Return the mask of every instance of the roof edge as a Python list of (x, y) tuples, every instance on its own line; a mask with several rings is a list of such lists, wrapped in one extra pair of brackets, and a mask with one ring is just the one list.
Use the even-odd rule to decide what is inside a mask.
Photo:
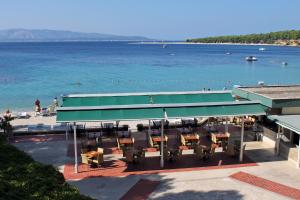
[(90, 97), (96, 97), (115, 96), (136, 96), (155, 95), (164, 95), (183, 94), (215, 94), (230, 93), (230, 95), (232, 91), (230, 90), (217, 90), (215, 91), (191, 91), (173, 92), (145, 92), (127, 93), (108, 93), (90, 94), (72, 94), (64, 95), (63, 97), (71, 98)]
[(153, 108), (163, 108), (190, 107), (194, 107), (213, 106), (221, 106), (240, 105), (244, 105), (259, 104), (260, 106), (260, 101), (234, 101), (230, 102), (218, 102), (198, 103), (191, 103), (171, 104), (145, 104), (131, 105), (127, 105), (107, 106), (92, 106), (72, 107), (63, 107), (57, 108), (57, 111), (61, 111), (86, 110), (106, 110), (125, 109), (134, 109)]

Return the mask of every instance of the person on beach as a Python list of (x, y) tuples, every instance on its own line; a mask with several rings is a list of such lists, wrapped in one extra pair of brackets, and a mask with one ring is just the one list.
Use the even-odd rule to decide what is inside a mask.
[(41, 112), (41, 108), (39, 99), (36, 99), (35, 104), (35, 111), (36, 113), (40, 113)]
[(59, 105), (57, 97), (55, 97), (53, 101), (54, 108), (55, 107), (59, 107)]
[(11, 117), (11, 113), (9, 109), (4, 113), (5, 118), (6, 117)]

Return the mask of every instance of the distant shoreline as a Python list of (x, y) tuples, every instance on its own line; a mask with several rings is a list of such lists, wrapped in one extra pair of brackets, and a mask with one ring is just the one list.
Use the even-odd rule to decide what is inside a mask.
[(276, 44), (258, 43), (208, 43), (190, 42), (164, 42), (158, 41), (154, 42), (150, 42), (146, 41), (148, 42), (134, 42), (130, 44), (162, 44), (160, 45), (167, 44), (171, 44), (188, 45), (231, 45), (248, 46), (284, 46), (295, 47), (299, 47), (299, 45), (290, 45)]

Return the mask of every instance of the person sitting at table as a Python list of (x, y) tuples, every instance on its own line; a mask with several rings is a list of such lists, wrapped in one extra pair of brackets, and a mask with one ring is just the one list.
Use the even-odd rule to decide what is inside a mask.
[(123, 131), (123, 137), (127, 138), (130, 137), (130, 132), (128, 131)]
[(153, 130), (152, 134), (150, 135), (153, 136), (160, 136), (161, 134), (162, 133), (158, 130)]
[(190, 131), (190, 129), (186, 127), (185, 127), (182, 129), (182, 133), (189, 133)]

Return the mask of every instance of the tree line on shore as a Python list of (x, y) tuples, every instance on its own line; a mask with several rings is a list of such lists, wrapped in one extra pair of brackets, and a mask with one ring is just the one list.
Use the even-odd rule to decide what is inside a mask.
[(295, 42), (296, 43), (300, 44), (300, 30), (291, 30), (287, 31), (282, 31), (259, 34), (237, 35), (223, 36), (211, 37), (203, 38), (187, 39), (187, 42), (202, 43), (254, 43), (258, 44), (261, 43), (270, 44), (274, 44), (278, 43), (279, 44), (283, 42), (284, 41), (289, 41), (293, 43)]

